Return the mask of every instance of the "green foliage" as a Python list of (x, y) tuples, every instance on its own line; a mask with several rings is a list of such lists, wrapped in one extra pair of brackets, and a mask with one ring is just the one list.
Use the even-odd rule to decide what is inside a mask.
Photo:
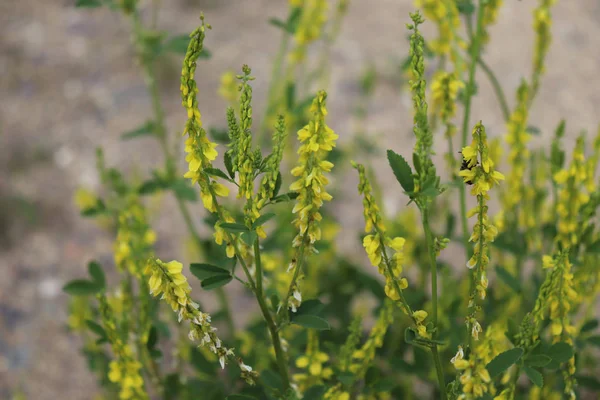
[[(350, 1), (340, 0), (329, 10), (325, 1), (290, 2), (287, 18), (268, 20), (282, 37), (279, 51), (267, 82), (256, 81), (245, 64), (240, 74), (225, 73), (219, 93), (227, 100), (226, 126), (204, 126), (199, 105), (197, 81), (212, 55), (204, 46), (211, 26), (204, 20), (188, 35), (175, 35), (152, 28), (136, 1), (76, 0), (77, 8), (106, 7), (123, 14), (130, 23), (135, 56), (152, 100), (152, 112), (141, 126), (121, 134), (122, 141), (143, 138), (157, 142), (163, 154), (143, 180), (131, 181), (119, 168), (106, 166), (101, 149), (96, 153), (101, 193), (80, 189), (75, 196), (82, 215), (96, 220), (114, 236), (114, 264), (89, 262), (87, 278), (71, 280), (62, 288), (70, 297), (69, 329), (82, 336), (83, 352), (106, 398), (141, 399), (313, 399), (336, 400), (428, 397), (446, 399), (568, 398), (600, 390), (597, 350), (600, 345), (595, 301), (600, 287), (600, 234), (596, 211), (600, 201), (596, 172), (600, 157), (600, 132), (592, 142), (580, 135), (571, 155), (565, 149), (566, 121), (559, 122), (550, 144), (530, 151), (530, 137), (544, 134), (528, 116), (543, 76), (543, 65), (551, 38), (551, 0), (540, 0), (534, 14), (535, 43), (532, 76), (519, 86), (514, 110), (510, 110), (502, 86), (484, 60), (489, 42), (489, 28), (498, 18), (501, 1), (420, 1), (423, 11), (410, 14), (409, 53), (400, 69), (412, 98), (413, 120), (402, 128), (414, 132), (415, 148), (386, 151), (388, 164), (410, 202), (391, 197), (400, 210), (394, 215), (382, 205), (397, 191), (369, 167), (385, 148), (369, 130), (368, 110), (380, 79), (373, 61), (357, 79), (358, 99), (352, 103), (356, 130), (350, 139), (338, 142), (328, 111), (328, 102), (340, 103), (321, 89), (329, 83), (330, 51)], [(158, 259), (178, 251), (159, 245), (145, 204), (157, 194), (173, 197), (162, 210), (186, 229), (193, 247), (189, 271), (181, 262)], [(181, 101), (188, 118), (183, 122), (185, 142), (167, 130), (158, 89), (157, 64), (173, 61), (182, 57)], [(479, 91), (486, 90), (478, 74), (490, 79), (506, 125), (506, 158), (501, 160), (499, 138), (486, 133), (485, 124), (470, 109)], [(363, 208), (340, 212), (338, 206), (353, 204), (344, 168), (357, 168)], [(268, 86), (265, 110), (253, 106), (254, 85)], [(356, 213), (365, 216), (364, 233), (349, 232)], [(438, 140), (446, 141), (445, 166), (434, 158)], [(437, 25), (438, 38), (423, 37), (421, 25)], [(185, 172), (175, 149), (185, 147)]]

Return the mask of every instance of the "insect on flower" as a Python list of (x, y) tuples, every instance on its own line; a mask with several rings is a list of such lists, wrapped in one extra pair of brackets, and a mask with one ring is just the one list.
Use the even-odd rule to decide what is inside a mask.
[[(473, 170), (471, 169), (478, 165), (478, 161), (475, 165), (471, 166), (469, 166), (469, 164), (468, 160), (463, 157), (462, 159), (462, 163), (460, 169), (460, 171), (467, 170)], [(469, 181), (464, 182), (469, 185), (473, 185), (473, 181), (469, 180)], [(462, 155), (462, 153), (461, 151), (457, 152)]]

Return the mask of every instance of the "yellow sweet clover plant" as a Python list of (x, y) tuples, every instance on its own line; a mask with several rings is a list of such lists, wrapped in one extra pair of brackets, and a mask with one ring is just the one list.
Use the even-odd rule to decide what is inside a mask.
[[(510, 108), (500, 81), (484, 60), (492, 25), (503, 17), (503, 0), (417, 1), (409, 23), (408, 88), (412, 100), (414, 149), (387, 150), (388, 162), (403, 194), (391, 191), (389, 180), (369, 164), (382, 145), (367, 137), (367, 107), (373, 94), (376, 71), (371, 66), (362, 79), (356, 138), (336, 127), (327, 110), (340, 99), (327, 96), (331, 51), (352, 1), (291, 0), (287, 20), (269, 20), (283, 34), (269, 82), (256, 81), (249, 66), (223, 74), (218, 94), (229, 104), (220, 126), (204, 127), (198, 98), (214, 95), (198, 91), (203, 65), (211, 55), (204, 47), (210, 27), (202, 15), (200, 25), (187, 36), (184, 50), (180, 39), (147, 24), (137, 0), (88, 2), (98, 7), (106, 3), (130, 21), (134, 51), (151, 99), (152, 115), (141, 127), (121, 135), (124, 141), (145, 135), (154, 138), (163, 155), (146, 180), (137, 181), (106, 165), (101, 149), (96, 156), (101, 188), (79, 188), (74, 197), (82, 216), (92, 218), (112, 236), (112, 256), (88, 263), (88, 277), (68, 282), (63, 289), (71, 296), (67, 326), (82, 338), (82, 350), (106, 398), (135, 399), (329, 399), (333, 400), (426, 398), (453, 399), (582, 398), (599, 390), (597, 353), (589, 350), (599, 345), (597, 299), (600, 288), (600, 236), (597, 219), (600, 194), (596, 171), (600, 160), (600, 132), (592, 140), (581, 134), (569, 155), (562, 142), (569, 132), (561, 120), (549, 145), (533, 150), (531, 138), (538, 133), (530, 120), (532, 102), (539, 92), (552, 35), (552, 0), (540, 0), (534, 11), (533, 65), (529, 80), (523, 79)], [(177, 52), (182, 58), (180, 93), (187, 118), (182, 123), (184, 139), (167, 131), (155, 68), (162, 52)], [(159, 194), (171, 195), (194, 247), (194, 262), (183, 263), (162, 245), (146, 198), (160, 199)], [(477, 96), (478, 71), (490, 81), (506, 126), (503, 136), (489, 134), (471, 107)], [(360, 195), (365, 229), (355, 233), (338, 206), (355, 203)], [(268, 86), (265, 109), (259, 113), (253, 106), (253, 87)], [(437, 140), (446, 141), (445, 165), (437, 165), (434, 148)], [(354, 195), (344, 170), (351, 165), (358, 173), (358, 192)], [(428, 41), (420, 30), (423, 23), (437, 26), (437, 35)], [(339, 239), (352, 240), (361, 251), (349, 252)], [(185, 152), (185, 171), (180, 171), (179, 148)], [(213, 293), (218, 302), (204, 301)]]

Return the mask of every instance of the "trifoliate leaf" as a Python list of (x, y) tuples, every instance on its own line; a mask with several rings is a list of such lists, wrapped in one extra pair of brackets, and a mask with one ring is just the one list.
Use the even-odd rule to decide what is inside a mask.
[(532, 367), (543, 367), (549, 364), (552, 360), (549, 356), (541, 354), (538, 354), (530, 356), (524, 360), (525, 364)]

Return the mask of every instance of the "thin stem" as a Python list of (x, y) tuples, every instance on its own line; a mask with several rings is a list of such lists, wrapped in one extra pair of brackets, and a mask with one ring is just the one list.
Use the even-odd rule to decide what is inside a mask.
[(510, 112), (506, 98), (503, 90), (496, 76), (489, 66), (480, 57), (478, 60), (479, 65), (487, 76), (491, 83), (501, 108), (504, 120), (508, 121), (510, 117)]
[(276, 359), (285, 389), (287, 390), (290, 386), (289, 376), (286, 358), (281, 345), (281, 340), (279, 336), (278, 329), (265, 301), (262, 284), (262, 266), (259, 239), (257, 238), (254, 244), (255, 261), (256, 269), (256, 295), (259, 305), (267, 323), (270, 333), (276, 356)]
[[(437, 329), (438, 323), (438, 305), (437, 282), (437, 266), (435, 250), (433, 240), (433, 235), (430, 228), (428, 210), (425, 208), (422, 212), (422, 219), (423, 227), (425, 231), (426, 243), (428, 250), (430, 261), (431, 286), (432, 296), (432, 322)], [(435, 339), (436, 332), (432, 333)]]
[(289, 314), (287, 304), (288, 300), (292, 295), (296, 282), (302, 269), (304, 263), (305, 255), (306, 242), (308, 235), (308, 225), (306, 231), (306, 232), (302, 238), (300, 247), (298, 249), (295, 269), (285, 298), (284, 300), (285, 302), (282, 307), (283, 313), (284, 311), (285, 320), (289, 320)]
[(440, 393), (440, 400), (447, 400), (446, 389), (444, 374), (439, 353), (437, 345), (433, 345), (431, 349), (432, 354), (436, 370), (436, 371)]
[[(429, 222), (429, 211), (426, 206), (425, 208), (421, 210), (423, 227), (425, 232), (426, 242), (430, 259), (431, 286), (432, 298), (432, 321), (434, 326), (434, 330), (432, 333), (432, 338), (435, 339), (437, 335), (438, 325), (438, 305), (437, 272), (437, 264), (433, 236)], [(446, 399), (445, 383), (443, 371), (437, 345), (434, 343), (431, 347), (432, 355), (436, 369), (440, 394), (442, 400)]]
[[(279, 336), (278, 329), (267, 306), (262, 289), (262, 264), (260, 256), (260, 250), (258, 238), (254, 244), (256, 273), (256, 281), (253, 279), (248, 267), (239, 250), (234, 239), (230, 233), (226, 231), (227, 240), (233, 244), (235, 255), (242, 267), (245, 273), (259, 305), (259, 307), (267, 324), (271, 337), (273, 346), (276, 354), (276, 358), (284, 386), (286, 390), (290, 388), (290, 383), (288, 370), (284, 352), (281, 346), (281, 340)], [(208, 188), (220, 219), (224, 221), (223, 213), (215, 192), (209, 183)], [(208, 175), (205, 175), (208, 180)]]

